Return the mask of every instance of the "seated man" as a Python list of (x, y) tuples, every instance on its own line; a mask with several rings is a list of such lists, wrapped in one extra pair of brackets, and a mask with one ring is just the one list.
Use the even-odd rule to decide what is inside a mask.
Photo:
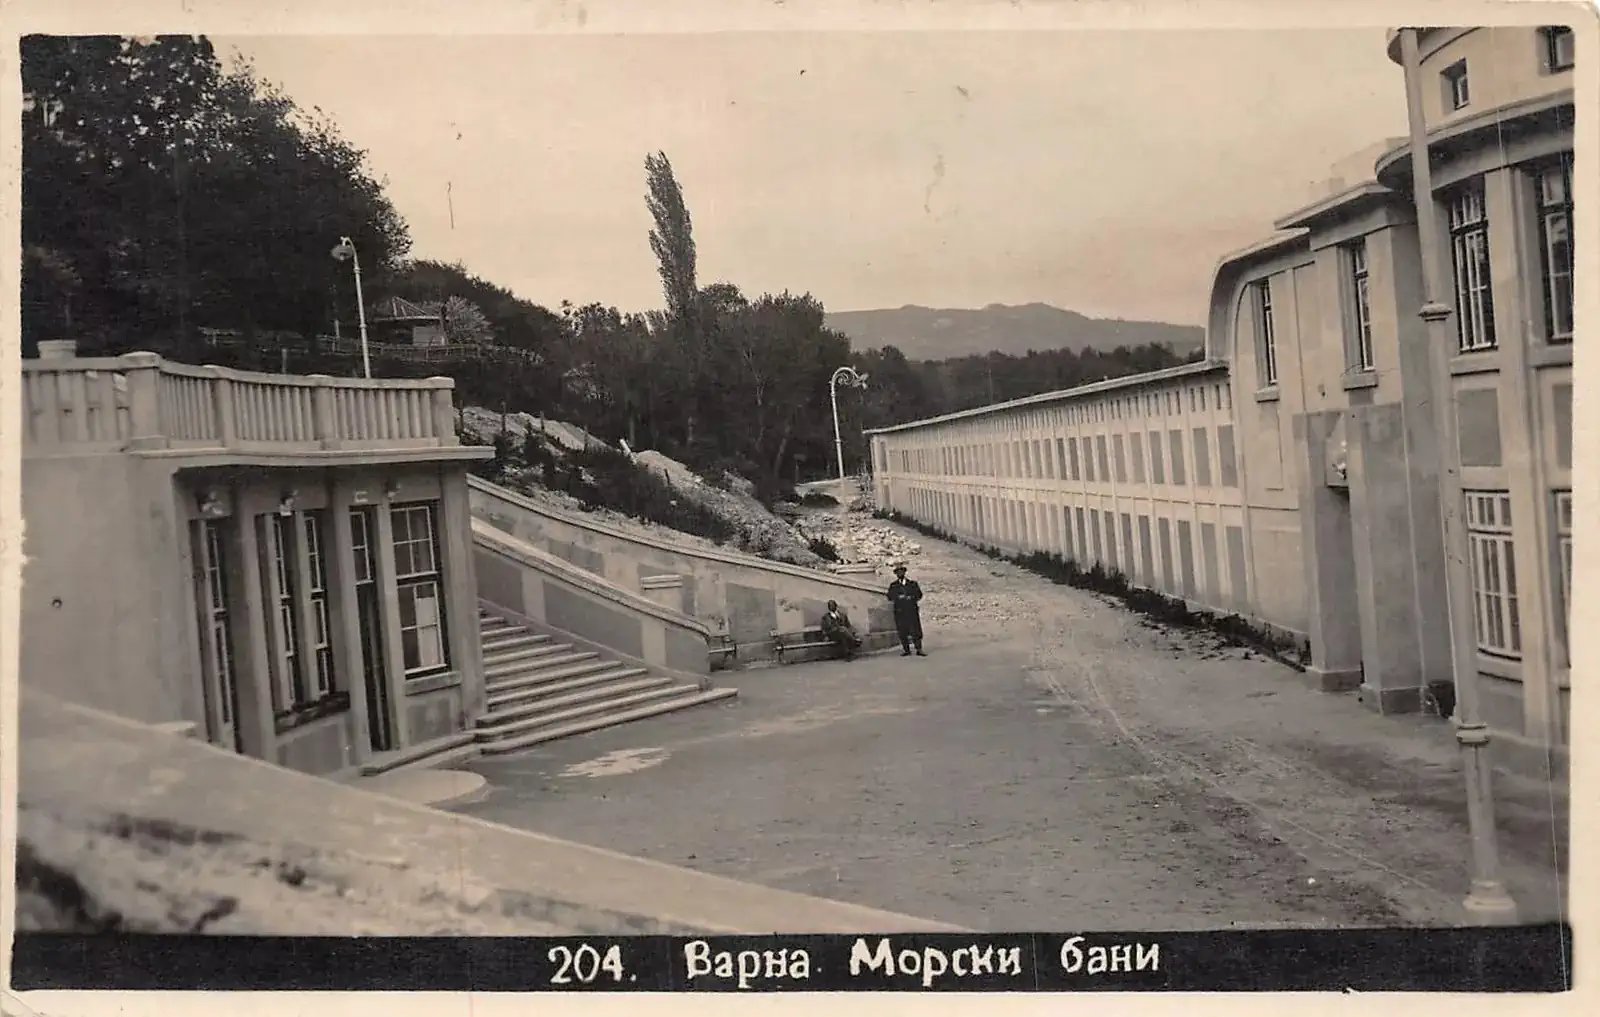
[(830, 600), (820, 623), (821, 631), (825, 637), (840, 647), (846, 660), (853, 659), (861, 644), (860, 638), (854, 629), (848, 617), (835, 601)]

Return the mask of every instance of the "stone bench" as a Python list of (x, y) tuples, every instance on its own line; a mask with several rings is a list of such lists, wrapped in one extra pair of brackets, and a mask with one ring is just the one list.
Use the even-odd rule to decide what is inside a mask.
[[(771, 634), (774, 659), (780, 664), (842, 658), (842, 650), (838, 645), (825, 637), (818, 625), (797, 631), (783, 632), (774, 629)], [(892, 631), (870, 631), (865, 633), (857, 632), (861, 640), (858, 655), (879, 651), (898, 644), (898, 640)]]

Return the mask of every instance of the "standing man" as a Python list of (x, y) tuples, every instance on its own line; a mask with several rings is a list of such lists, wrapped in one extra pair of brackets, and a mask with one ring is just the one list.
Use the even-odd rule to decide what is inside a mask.
[(892, 605), (897, 633), (904, 649), (902, 655), (911, 655), (914, 647), (917, 656), (926, 656), (922, 648), (923, 633), (921, 628), (919, 603), (922, 597), (922, 592), (918, 583), (906, 577), (907, 567), (902, 563), (894, 567), (895, 579), (888, 588), (887, 596)]

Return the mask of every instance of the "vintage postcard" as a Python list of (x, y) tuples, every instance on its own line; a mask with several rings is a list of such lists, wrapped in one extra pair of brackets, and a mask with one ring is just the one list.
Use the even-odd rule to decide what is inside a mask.
[(1556, 1006), (1573, 987), (1572, 798), (1597, 605), (1581, 519), (1596, 517), (1593, 404), (1574, 352), (1597, 315), (1596, 10), (1575, 3), (709, 3), (480, 3), (450, 5), (10, 4), (4, 9), (4, 471), (7, 1012), (80, 1012), (61, 992), (414, 992), (660, 995), (891, 994), (1133, 994), (1132, 1008), (1191, 992), (1522, 993)]

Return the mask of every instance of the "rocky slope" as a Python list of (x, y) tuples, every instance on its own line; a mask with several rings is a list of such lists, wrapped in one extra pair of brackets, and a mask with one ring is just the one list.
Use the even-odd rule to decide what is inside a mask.
[[(727, 547), (773, 560), (806, 567), (823, 568), (828, 564), (808, 548), (808, 537), (789, 522), (773, 514), (755, 498), (749, 481), (729, 475), (720, 486), (709, 482), (681, 463), (654, 450), (634, 451), (625, 447), (619, 449), (639, 466), (663, 478), (685, 498), (704, 507), (734, 527), (735, 535)], [(715, 547), (716, 542), (602, 508), (587, 511), (576, 498), (547, 488), (540, 467), (510, 468), (501, 482), (528, 497), (570, 511), (585, 511), (612, 525), (648, 532), (671, 532), (674, 539)], [(536, 435), (553, 460), (563, 461), (573, 453), (596, 447), (609, 448), (607, 443), (572, 424), (516, 413), (504, 417), (505, 429), (520, 448), (530, 434)], [(463, 412), (463, 424), (475, 440), (489, 445), (501, 429), (502, 415), (477, 407), (467, 407)]]

